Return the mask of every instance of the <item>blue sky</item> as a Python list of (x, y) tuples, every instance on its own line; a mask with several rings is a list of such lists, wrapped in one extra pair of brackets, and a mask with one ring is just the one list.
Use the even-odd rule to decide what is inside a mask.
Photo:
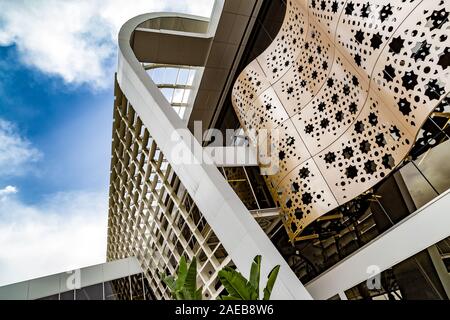
[(20, 135), (25, 136), (42, 156), (32, 164), (32, 168), (25, 175), (0, 177), (0, 185), (14, 185), (21, 191), (17, 196), (26, 203), (37, 203), (50, 193), (67, 189), (74, 190), (82, 189), (92, 191), (105, 189), (108, 183), (113, 97), (110, 87), (103, 90), (91, 90), (86, 84), (75, 88), (59, 83), (61, 79), (56, 79), (43, 74), (38, 70), (21, 65), (16, 46), (0, 47), (0, 61), (6, 62), (0, 68), (0, 73), (6, 76), (1, 79), (0, 118), (15, 124)]
[(2, 0), (0, 4), (0, 286), (6, 284), (105, 261), (106, 245), (107, 197), (109, 178), (113, 94), (112, 86), (116, 60), (116, 37), (119, 28), (126, 20), (138, 14), (153, 11), (178, 11), (207, 16), (212, 8), (212, 0), (189, 1), (183, 0), (105, 0)]

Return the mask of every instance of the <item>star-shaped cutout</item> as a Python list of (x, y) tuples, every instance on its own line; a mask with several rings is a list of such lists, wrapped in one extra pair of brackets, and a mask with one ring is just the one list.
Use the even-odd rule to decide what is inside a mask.
[(352, 102), (349, 106), (349, 112), (352, 114), (356, 114), (357, 110), (357, 104), (354, 102)]
[(370, 3), (365, 3), (367, 4), (364, 4), (361, 10), (361, 17), (364, 18), (368, 18), (370, 13), (371, 13), (371, 8)]
[(401, 113), (406, 116), (409, 115), (412, 110), (411, 109), (411, 103), (405, 98), (401, 98), (398, 103), (398, 106)]
[(395, 77), (395, 69), (391, 66), (393, 65), (386, 65), (383, 71), (383, 78), (388, 82), (392, 82)]
[(361, 56), (358, 54), (356, 54), (354, 58), (355, 62), (358, 66), (361, 66)]
[(392, 10), (392, 6), (390, 4), (383, 6), (384, 7), (380, 10), (379, 17), (382, 22), (383, 22), (387, 19), (388, 19), (389, 16), (393, 14)]
[(323, 119), (322, 121), (321, 119), (320, 126), (325, 129), (326, 128), (328, 127), (330, 122), (329, 121), (328, 119)]
[(354, 10), (354, 6), (353, 2), (349, 2), (346, 7), (345, 10), (345, 14), (348, 15), (352, 15), (352, 14)]
[(334, 82), (333, 78), (329, 78), (327, 81), (327, 85), (330, 89), (334, 84)]
[(445, 93), (445, 88), (438, 83), (438, 80), (434, 79), (429, 81), (426, 87), (425, 95), (431, 100), (439, 100), (441, 96)]
[(353, 157), (354, 153), (353, 149), (351, 147), (347, 147), (343, 149), (343, 157), (348, 160), (349, 159), (351, 159)]
[(292, 222), (290, 226), (291, 230), (292, 233), (295, 234), (297, 232), (298, 228), (297, 224), (294, 222)]
[(337, 122), (341, 122), (343, 119), (344, 115), (342, 111), (338, 111), (335, 116), (335, 118)]
[(420, 60), (425, 61), (425, 59), (430, 53), (431, 44), (428, 44), (426, 40), (422, 42), (418, 42), (414, 48), (412, 50), (413, 54), (411, 56), (416, 62)]
[(406, 41), (399, 36), (397, 37), (392, 39), (391, 43), (389, 45), (389, 52), (393, 52), (395, 54), (399, 54), (401, 50), (404, 46), (404, 41)]
[(363, 32), (360, 30), (358, 30), (355, 35), (355, 41), (356, 39), (357, 43), (362, 44), (364, 40), (365, 37), (364, 32)]
[(319, 111), (322, 112), (325, 110), (326, 106), (326, 105), (323, 101), (319, 103), (318, 108)]
[(346, 171), (345, 173), (347, 177), (347, 178), (352, 179), (353, 179), (358, 175), (358, 171), (356, 167), (352, 165), (347, 168), (346, 167)]
[(359, 134), (360, 134), (364, 131), (365, 127), (363, 122), (361, 121), (357, 121), (355, 125), (355, 131)]
[(373, 126), (376, 126), (378, 123), (378, 118), (376, 114), (372, 112), (369, 115), (368, 119), (369, 123)]
[(382, 37), (378, 32), (377, 34), (373, 34), (373, 35), (370, 41), (371, 43), (371, 47), (374, 49), (379, 49), (381, 44), (382, 44)]
[(405, 89), (410, 90), (414, 90), (414, 89), (418, 83), (417, 81), (418, 77), (419, 76), (415, 74), (414, 71), (409, 71), (405, 73), (405, 74), (402, 78), (402, 84)]
[(382, 157), (382, 162), (383, 166), (387, 169), (391, 169), (394, 168), (395, 164), (395, 161), (391, 154), (387, 154)]
[(292, 200), (290, 199), (289, 198), (286, 202), (286, 206), (288, 209), (292, 207)]
[(308, 205), (312, 203), (312, 197), (310, 193), (304, 193), (302, 196), (302, 201), (304, 205)]
[(308, 124), (305, 128), (305, 132), (308, 134), (312, 133), (314, 130), (314, 126), (312, 124)]
[(336, 93), (332, 95), (331, 101), (333, 104), (337, 104), (339, 100), (339, 98), (338, 93), (337, 95)]
[(371, 147), (370, 143), (366, 140), (365, 140), (360, 143), (360, 150), (361, 152), (366, 154), (367, 153), (371, 150)]
[(297, 208), (294, 213), (296, 218), (299, 220), (301, 220), (303, 217), (303, 211)]
[(385, 146), (387, 142), (386, 141), (384, 137), (384, 135), (385, 134), (381, 133), (377, 135), (375, 139), (376, 139), (375, 141), (378, 146), (381, 147)]
[(299, 175), (301, 179), (305, 179), (309, 177), (310, 175), (310, 170), (307, 168), (301, 168), (299, 172)]
[(286, 142), (287, 145), (289, 146), (293, 146), (295, 143), (295, 138), (293, 137), (288, 137), (288, 138)]
[(372, 174), (376, 172), (377, 171), (377, 167), (376, 163), (372, 160), (368, 160), (368, 161), (364, 163), (364, 170), (365, 170), (367, 174)]
[(428, 18), (427, 16), (427, 22), (426, 26), (430, 28), (431, 32), (435, 29), (440, 29), (447, 21), (448, 23), (449, 12), (447, 12), (443, 7), (440, 11), (435, 10)]
[(324, 158), (326, 163), (329, 164), (334, 163), (336, 159), (336, 155), (332, 152), (328, 152), (325, 156)]
[(441, 54), (439, 54), (438, 66), (439, 64), (444, 70), (448, 68), (450, 64), (450, 48), (448, 47), (447, 46)]
[(402, 135), (400, 131), (397, 126), (394, 125), (389, 129), (391, 137), (395, 140), (397, 141), (400, 140), (400, 139)]
[(347, 84), (345, 84), (343, 88), (343, 91), (344, 95), (348, 96), (350, 93), (350, 86)]
[(332, 11), (333, 13), (337, 13), (339, 4), (338, 3), (337, 1), (334, 1), (332, 5)]

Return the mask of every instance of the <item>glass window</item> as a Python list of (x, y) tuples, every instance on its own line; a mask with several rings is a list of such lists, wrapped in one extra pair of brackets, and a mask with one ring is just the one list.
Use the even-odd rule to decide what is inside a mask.
[(188, 103), (191, 92), (191, 90), (184, 90), (184, 94), (183, 98), (182, 103)]
[(131, 281), (131, 285), (132, 299), (135, 300), (145, 300), (145, 298), (143, 284), (142, 274), (137, 274), (139, 275), (133, 275), (130, 277)]
[(60, 300), (74, 300), (74, 290), (69, 291), (60, 293)]
[(79, 289), (76, 290), (76, 300), (103, 300), (103, 284), (101, 283)]
[(152, 79), (156, 84), (160, 84), (165, 82), (165, 72), (166, 68), (153, 68), (155, 69), (150, 69), (149, 74), (150, 72), (150, 76)]
[(172, 103), (172, 98), (174, 91), (174, 89), (170, 88), (162, 88), (161, 91), (167, 100), (168, 101), (171, 103)]
[(175, 84), (177, 80), (178, 74), (178, 68), (165, 68), (165, 71), (164, 76), (161, 83), (166, 84)]
[(228, 182), (233, 189), (244, 204), (249, 210), (254, 210), (258, 209), (257, 203), (248, 180), (243, 167), (226, 167), (224, 169), (226, 176)]
[(152, 290), (146, 277), (144, 277), (144, 289), (145, 299), (148, 300), (155, 300), (153, 294)]
[(259, 167), (247, 167), (243, 169), (245, 169), (249, 177), (249, 180), (251, 184), (261, 209), (272, 208), (276, 207), (272, 197), (262, 176), (261, 176)]
[(38, 300), (59, 300), (59, 294), (54, 294), (56, 295), (53, 295), (37, 299)]
[(190, 71), (189, 69), (180, 69), (179, 72), (177, 82), (177, 84), (182, 85), (186, 85), (188, 83)]
[(171, 102), (174, 103), (182, 103), (183, 101), (184, 89), (175, 89), (174, 92), (173, 97)]
[(186, 111), (186, 108), (184, 107), (182, 107), (178, 113), (181, 119), (183, 119)]
[(193, 69), (192, 68), (189, 72), (189, 76), (188, 78), (187, 85), (193, 85), (194, 80), (196, 71)]
[(129, 277), (119, 279), (110, 281), (104, 283), (105, 296), (105, 300), (131, 300), (131, 293)]

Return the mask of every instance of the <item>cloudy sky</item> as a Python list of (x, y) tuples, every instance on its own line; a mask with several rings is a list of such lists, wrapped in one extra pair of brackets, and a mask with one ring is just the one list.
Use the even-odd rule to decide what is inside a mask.
[(108, 193), (113, 91), (113, 76), (116, 65), (116, 39), (119, 28), (129, 18), (142, 13), (156, 11), (176, 11), (206, 16), (211, 12), (213, 0), (0, 0), (0, 286), (36, 277), (103, 262), (106, 252), (107, 198)]

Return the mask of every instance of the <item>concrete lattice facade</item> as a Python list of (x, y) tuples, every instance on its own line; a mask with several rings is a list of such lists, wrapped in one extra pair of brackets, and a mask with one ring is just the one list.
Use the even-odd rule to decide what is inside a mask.
[(217, 272), (230, 263), (231, 259), (178, 177), (135, 111), (116, 84), (114, 115), (113, 144), (113, 156), (111, 166), (108, 242), (108, 260), (115, 260), (130, 256), (136, 256), (140, 262), (154, 294), (157, 299), (170, 299), (170, 293), (161, 280), (160, 274), (174, 274), (181, 256), (191, 260), (194, 256), (198, 258), (200, 283), (204, 288), (204, 298), (215, 299), (223, 288), (217, 284)]

